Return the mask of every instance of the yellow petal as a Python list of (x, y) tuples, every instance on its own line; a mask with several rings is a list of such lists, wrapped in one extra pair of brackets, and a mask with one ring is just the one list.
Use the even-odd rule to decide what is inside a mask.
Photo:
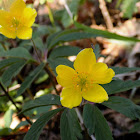
[(80, 104), (82, 100), (82, 95), (74, 90), (73, 88), (64, 88), (62, 91), (60, 98), (61, 97), (60, 99), (62, 106), (66, 107), (71, 109), (72, 108), (77, 106), (80, 105)]
[(102, 84), (106, 84), (111, 82), (112, 78), (115, 76), (115, 72), (110, 68), (108, 68), (108, 66), (106, 64), (102, 63), (96, 63), (93, 67), (92, 75), (94, 83)]
[(9, 14), (7, 11), (1, 10), (0, 11), (0, 25), (3, 26), (7, 25)]
[(82, 94), (83, 98), (87, 100), (88, 101), (97, 103), (101, 103), (108, 100), (108, 95), (104, 88), (101, 86), (97, 84), (93, 84), (93, 87), (90, 88)]
[(93, 66), (96, 62), (96, 58), (92, 48), (87, 48), (79, 52), (76, 59), (74, 63), (74, 67), (77, 72), (91, 72)]
[(34, 22), (35, 22), (35, 18), (37, 15), (37, 13), (35, 9), (29, 8), (25, 8), (23, 12), (22, 18), (21, 21), (25, 26), (30, 27), (31, 27)]
[(26, 7), (26, 5), (24, 1), (22, 0), (14, 0), (12, 4), (10, 6), (10, 12), (12, 12), (14, 14), (21, 16), (21, 14)]
[(15, 39), (16, 37), (15, 31), (11, 30), (6, 29), (8, 28), (0, 27), (0, 33), (9, 38)]
[(64, 65), (60, 65), (56, 67), (56, 73), (58, 74), (57, 78), (57, 82), (64, 87), (69, 87), (73, 86), (73, 80), (74, 80), (76, 75), (77, 75), (76, 71), (70, 67)]
[(19, 29), (18, 27), (17, 33), (17, 37), (20, 39), (30, 39), (32, 36), (32, 28), (26, 27), (20, 27)]

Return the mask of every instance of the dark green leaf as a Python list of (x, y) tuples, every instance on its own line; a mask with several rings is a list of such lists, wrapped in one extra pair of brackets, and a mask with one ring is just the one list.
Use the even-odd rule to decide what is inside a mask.
[(55, 72), (57, 66), (61, 64), (62, 65), (66, 65), (72, 67), (73, 67), (73, 62), (70, 61), (66, 58), (59, 58), (59, 57), (55, 59), (48, 59), (48, 62), (54, 73), (56, 74), (56, 70)]
[(93, 106), (89, 104), (87, 104), (84, 106), (83, 113), (83, 117), (84, 123), (88, 131), (89, 135), (92, 135), (95, 129), (95, 123), (96, 119), (95, 121)]
[(71, 46), (59, 46), (59, 47), (54, 49), (51, 53), (49, 57), (49, 58), (53, 59), (59, 57), (64, 57), (77, 55), (81, 49), (77, 47)]
[(14, 48), (10, 50), (2, 52), (0, 52), (0, 57), (10, 57), (21, 58), (28, 59), (32, 59), (32, 55), (31, 57), (30, 53), (27, 51), (28, 50), (22, 47), (17, 47), (19, 48)]
[(91, 33), (86, 33), (79, 30), (81, 29), (67, 29), (69, 30), (65, 30), (54, 34), (50, 36), (47, 40), (47, 48), (50, 49), (52, 48), (56, 45), (63, 42), (71, 41), (80, 39), (89, 38), (93, 37), (93, 34)]
[(17, 96), (20, 96), (26, 89), (30, 87), (31, 84), (35, 79), (44, 67), (45, 65), (46, 64), (42, 63), (40, 65), (27, 76), (24, 81), (21, 85), (22, 86), (18, 89), (17, 94)]
[(132, 81), (131, 80), (127, 81), (117, 80), (113, 80), (111, 83), (102, 85), (105, 89), (109, 95), (112, 94), (113, 94), (125, 91), (129, 90), (135, 87), (139, 87), (140, 85), (140, 80)]
[(75, 26), (80, 29), (81, 29), (86, 33), (91, 33), (89, 34), (93, 36), (90, 37), (95, 37), (100, 36), (106, 38), (114, 39), (127, 41), (140, 42), (140, 40), (135, 38), (122, 36), (117, 34), (113, 33), (103, 30), (96, 29), (92, 28), (89, 27), (84, 25), (77, 22), (75, 22)]
[(129, 132), (132, 133), (139, 131), (140, 131), (140, 122), (136, 122), (138, 123), (135, 123), (132, 129), (131, 128)]
[(10, 59), (5, 59), (0, 61), (0, 70), (4, 68), (17, 62), (21, 61), (21, 59), (17, 58), (8, 58)]
[(109, 67), (112, 68), (114, 70), (115, 74), (120, 74), (124, 73), (131, 72), (138, 70), (140, 70), (140, 68), (138, 67)]
[(82, 137), (81, 132), (81, 128), (78, 120), (77, 115), (74, 109), (65, 109), (61, 117), (60, 124), (60, 129), (61, 139), (64, 140), (78, 140), (78, 138), (81, 139)]
[(44, 95), (40, 97), (35, 99), (36, 100), (32, 100), (24, 104), (23, 108), (21, 112), (22, 113), (23, 113), (32, 109), (35, 108), (43, 106), (56, 105), (61, 105), (60, 101), (60, 97), (58, 95), (48, 94), (46, 95)]
[(106, 121), (106, 120), (99, 109), (94, 105), (94, 106), (90, 104), (86, 104), (84, 107), (83, 117), (84, 119), (84, 123), (90, 135), (94, 132), (95, 134), (96, 140), (113, 140), (111, 132), (109, 127)]
[(15, 63), (10, 66), (9, 67), (8, 69), (4, 71), (3, 75), (1, 76), (1, 80), (4, 85), (5, 87), (6, 85), (6, 87), (10, 85), (12, 78), (18, 74), (25, 65), (27, 62), (23, 60), (20, 61)]
[(39, 138), (39, 136), (42, 130), (45, 125), (54, 115), (63, 110), (63, 108), (58, 108), (60, 109), (53, 110), (43, 114), (31, 127), (27, 133), (24, 138), (24, 140), (38, 140)]
[(132, 119), (138, 119), (136, 118), (140, 119), (140, 107), (136, 105), (130, 100), (125, 98), (114, 96), (112, 97), (110, 97), (109, 100), (103, 103), (102, 104), (118, 112), (119, 112)]
[(100, 56), (100, 48), (98, 44), (96, 45), (95, 46), (93, 49), (94, 52), (96, 57), (96, 61)]

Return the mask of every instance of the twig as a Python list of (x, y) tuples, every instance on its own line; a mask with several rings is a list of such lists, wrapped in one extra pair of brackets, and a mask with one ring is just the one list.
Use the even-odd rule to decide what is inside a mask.
[(112, 28), (113, 30), (113, 25), (111, 19), (111, 18), (107, 9), (106, 4), (104, 0), (99, 0), (99, 6), (101, 10), (103, 16), (106, 23), (107, 28), (111, 30)]
[[(17, 106), (16, 104), (11, 97), (8, 92), (8, 90), (7, 92), (1, 83), (0, 82), (0, 86), (2, 90), (3, 90), (5, 94), (9, 99), (15, 107), (19, 114), (20, 110)], [(32, 125), (32, 122), (23, 114), (21, 114), (23, 118), (24, 117), (28, 123)]]

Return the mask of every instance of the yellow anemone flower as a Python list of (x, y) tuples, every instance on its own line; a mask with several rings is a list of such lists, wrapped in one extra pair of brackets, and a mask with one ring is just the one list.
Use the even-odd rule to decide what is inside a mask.
[(21, 39), (30, 39), (32, 36), (32, 29), (31, 27), (34, 22), (35, 22), (35, 18), (37, 15), (37, 14), (36, 10), (31, 8), (27, 8), (25, 2), (22, 0), (10, 0), (8, 4), (8, 0), (7, 1), (5, 0), (3, 8), (5, 9), (1, 10), (0, 11), (0, 33), (4, 35), (9, 38), (15, 39), (16, 37), (16, 36)]
[(86, 48), (78, 53), (77, 57), (74, 63), (74, 69), (70, 67), (63, 65), (61, 65), (57, 66), (56, 71), (58, 75), (57, 78), (57, 82), (64, 87), (60, 96), (62, 98), (60, 98), (62, 106), (70, 108), (76, 107), (76, 106), (80, 105), (81, 101), (82, 101), (82, 97), (88, 101), (96, 103), (101, 103), (108, 100), (108, 95), (104, 88), (100, 85), (98, 84), (105, 84), (110, 83), (112, 79), (115, 75), (115, 72), (106, 65), (107, 64), (101, 63), (96, 63), (96, 58), (92, 48)]

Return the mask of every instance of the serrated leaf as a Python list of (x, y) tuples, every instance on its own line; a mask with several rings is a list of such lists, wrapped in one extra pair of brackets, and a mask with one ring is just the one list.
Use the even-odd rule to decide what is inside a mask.
[(64, 65), (68, 66), (73, 67), (73, 62), (70, 61), (66, 58), (61, 58), (59, 57), (55, 59), (50, 59), (52, 58), (48, 59), (48, 61), (49, 65), (52, 69), (56, 76), (56, 67), (61, 64), (62, 65)]
[(12, 112), (14, 111), (10, 109), (8, 110), (7, 110), (4, 116), (5, 128), (10, 128), (10, 127), (12, 120), (12, 116), (14, 112)]
[(43, 106), (56, 105), (61, 105), (60, 100), (60, 96), (51, 94), (46, 94), (48, 95), (44, 95), (40, 97), (35, 99), (36, 100), (32, 100), (24, 104), (22, 111), (19, 113), (23, 113), (32, 109)]
[(30, 87), (31, 84), (35, 79), (44, 67), (46, 65), (43, 63), (41, 63), (36, 69), (29, 73), (29, 74), (25, 79), (23, 83), (22, 83), (20, 88), (19, 88), (17, 92), (17, 96), (20, 96), (26, 89)]
[(63, 108), (58, 108), (60, 109), (53, 110), (43, 114), (31, 127), (27, 133), (24, 138), (24, 140), (38, 140), (39, 138), (39, 136), (42, 130), (45, 125), (54, 115), (63, 110)]
[(109, 95), (112, 94), (113, 94), (125, 91), (132, 89), (136, 87), (140, 87), (140, 80), (133, 81), (131, 80), (126, 81), (118, 80), (115, 80), (111, 81), (111, 83), (105, 84), (101, 86), (106, 90)]
[(140, 68), (138, 67), (109, 67), (112, 68), (114, 70), (115, 74), (119, 74), (131, 72), (135, 71), (140, 70)]
[(62, 115), (61, 114), (60, 125), (60, 129), (61, 139), (64, 140), (78, 140), (78, 138), (81, 139), (82, 137), (81, 132), (81, 128), (78, 120), (77, 115), (74, 109), (65, 109)]
[(19, 48), (14, 48), (10, 50), (2, 52), (0, 52), (0, 57), (10, 57), (21, 58), (24, 59), (22, 58), (27, 59), (32, 59), (32, 57), (28, 51), (28, 50), (22, 47), (17, 47)]
[(96, 140), (113, 140), (111, 132), (109, 127), (106, 121), (106, 120), (99, 109), (94, 105), (94, 106), (90, 104), (86, 104), (84, 107), (83, 115), (84, 123), (90, 135), (94, 132), (95, 134)]
[(91, 33), (89, 34), (93, 36), (90, 37), (97, 37), (98, 36), (106, 38), (114, 39), (128, 41), (136, 42), (140, 42), (140, 40), (136, 38), (122, 36), (114, 33), (103, 30), (95, 29), (96, 28), (91, 28), (82, 24), (81, 24), (77, 22), (75, 22), (75, 26), (80, 29), (84, 32), (87, 33)]
[(17, 62), (21, 61), (21, 59), (17, 58), (8, 58), (10, 59), (5, 59), (0, 61), (0, 70), (4, 68)]
[(53, 59), (59, 57), (64, 57), (77, 55), (81, 49), (77, 47), (73, 46), (60, 46), (57, 48), (53, 49), (53, 50), (50, 54), (49, 58)]
[(9, 68), (5, 70), (1, 77), (1, 80), (4, 86), (6, 86), (6, 87), (10, 85), (12, 78), (16, 76), (26, 64), (27, 62), (23, 60), (19, 60), (21, 61), (15, 63), (10, 66), (9, 67)]
[(140, 122), (138, 122), (134, 124), (133, 128), (130, 129), (129, 133), (133, 133), (139, 131), (140, 131)]
[(103, 103), (102, 104), (118, 112), (119, 112), (132, 119), (138, 119), (136, 118), (140, 119), (140, 108), (139, 106), (134, 104), (131, 100), (125, 98), (114, 96), (112, 97), (110, 97), (109, 100)]

